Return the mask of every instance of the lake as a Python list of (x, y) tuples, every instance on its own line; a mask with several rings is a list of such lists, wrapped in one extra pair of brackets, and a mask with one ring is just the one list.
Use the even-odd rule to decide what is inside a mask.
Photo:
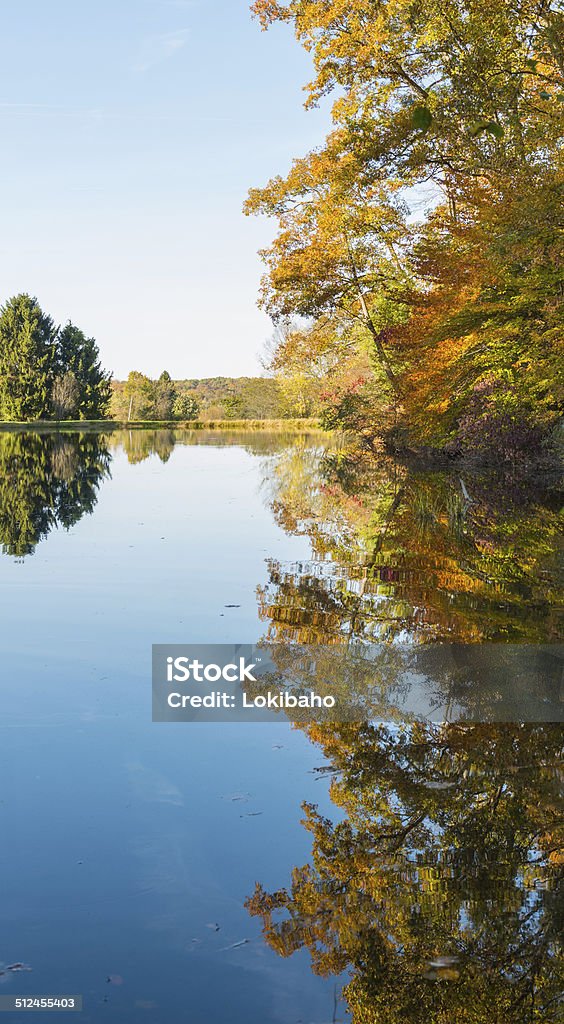
[[(558, 487), (554, 482), (522, 480), (516, 470), (473, 474), (408, 467), (387, 459), (355, 460), (322, 434), (156, 431), (93, 434), (0, 433), (0, 591), (3, 657), (0, 797), (3, 940), (0, 994), (83, 994), (83, 1022), (318, 1024), (352, 1020), (359, 1024), (557, 1021), (562, 983), (562, 727), (558, 724), (562, 585)], [(314, 725), (287, 722), (162, 725), (151, 722), (151, 644), (260, 642), (332, 647), (378, 643), (392, 651), (444, 644), (524, 646), (549, 658), (548, 677), (540, 685), (535, 660), (520, 683), (542, 709), (528, 722), (391, 720)], [(454, 681), (469, 688), (466, 662)]]

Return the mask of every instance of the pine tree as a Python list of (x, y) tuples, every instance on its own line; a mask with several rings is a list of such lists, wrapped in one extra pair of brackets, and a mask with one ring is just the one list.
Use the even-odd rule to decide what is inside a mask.
[(86, 337), (83, 331), (70, 322), (58, 333), (56, 347), (56, 365), (57, 377), (62, 379), (67, 373), (72, 373), (78, 386), (78, 396), (75, 416), (80, 419), (99, 419), (105, 417), (111, 395), (110, 374), (102, 369), (99, 358), (99, 351), (94, 339)]
[(48, 415), (51, 390), (54, 376), (56, 331), (52, 318), (42, 311), (36, 299), (24, 293), (9, 299), (0, 311), (0, 415), (3, 420), (24, 421), (39, 419)]

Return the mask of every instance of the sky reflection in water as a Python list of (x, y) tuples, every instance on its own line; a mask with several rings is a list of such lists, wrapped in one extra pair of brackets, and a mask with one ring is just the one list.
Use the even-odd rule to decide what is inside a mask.
[[(554, 642), (558, 526), (554, 491), (530, 495), (520, 480), (496, 492), (485, 479), (465, 480), (469, 507), (456, 478), (411, 472), (389, 464), (361, 471), (327, 458), (321, 438), (133, 433), (110, 438), (0, 436), (0, 510), (3, 695), (0, 814), (6, 836), (0, 851), (6, 962), (25, 961), (34, 971), (9, 978), (4, 991), (84, 993), (83, 1021), (172, 1021), (190, 1013), (195, 1021), (325, 1022), (345, 1018), (345, 1003), (333, 1001), (342, 970), (353, 976), (346, 995), (358, 1021), (480, 1020), (510, 1021), (556, 1019), (555, 938), (562, 912), (558, 893), (559, 731), (549, 727), (430, 727), (415, 733), (358, 728), (291, 730), (288, 725), (155, 726), (150, 723), (150, 647), (153, 642), (254, 642), (262, 636), (326, 644), (371, 639)], [(308, 831), (299, 826), (306, 800)], [(306, 866), (289, 883), (293, 865)]]

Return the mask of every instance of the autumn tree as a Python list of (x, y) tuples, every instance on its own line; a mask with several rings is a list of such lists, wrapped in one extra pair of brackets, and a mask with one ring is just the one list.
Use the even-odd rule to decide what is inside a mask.
[(495, 192), (478, 183), (466, 186), (476, 215), (461, 214), (455, 222), (444, 207), (438, 207), (421, 228), (414, 249), (414, 261), (419, 277), (430, 285), (413, 298), (410, 323), (402, 335), (407, 367), (405, 378), (405, 403), (413, 436), (427, 444), (444, 445), (454, 452), (468, 450), (486, 460), (515, 457), (539, 459), (539, 440), (549, 434), (562, 406), (562, 308), (561, 295), (562, 232), (558, 214), (563, 199), (558, 167), (533, 176), (520, 190), (517, 180), (509, 180)]
[(352, 331), (358, 323), (365, 329), (365, 345), (370, 345), (394, 397), (398, 391), (397, 369), (387, 345), (387, 329), (398, 318), (403, 319), (403, 308), (399, 299), (409, 280), (408, 269), (402, 254), (406, 233), (403, 206), (386, 195), (378, 184), (362, 180), (362, 170), (355, 156), (344, 152), (339, 134), (331, 138), (325, 150), (295, 162), (287, 179), (276, 178), (263, 189), (252, 190), (246, 205), (246, 212), (273, 215), (279, 219), (280, 233), (271, 248), (262, 253), (269, 269), (263, 283), (262, 304), (276, 321), (297, 316), (324, 322), (327, 318), (337, 331)]
[[(327, 388), (329, 380), (335, 381), (340, 380), (342, 367), (346, 366), (346, 374), (350, 376), (350, 366), (354, 360), (352, 354), (353, 339), (330, 325), (321, 321), (310, 323), (289, 321), (279, 324), (267, 347), (264, 360), (265, 369), (275, 377), (284, 403), (291, 415), (304, 417), (319, 415), (323, 406), (323, 394)], [(359, 362), (368, 370), (368, 360), (361, 357)]]
[(297, 38), (312, 55), (315, 74), (307, 89), (309, 106), (331, 91), (339, 90), (333, 109), (335, 122), (347, 125), (362, 163), (376, 168), (387, 178), (398, 175), (409, 184), (435, 177), (456, 203), (456, 188), (468, 177), (506, 177), (508, 170), (545, 166), (548, 150), (556, 146), (561, 136), (564, 64), (562, 41), (564, 17), (558, 0), (518, 0), (514, 3), (491, 4), (486, 0), (424, 0), (415, 7), (410, 0), (357, 0), (326, 3), (315, 0), (256, 0), (252, 9), (265, 28), (277, 20), (293, 24)]
[[(562, 409), (562, 227), (559, 211), (562, 205), (563, 15), (557, 0), (523, 0), (495, 5), (483, 0), (425, 0), (415, 7), (410, 0), (336, 2), (256, 0), (253, 10), (265, 28), (277, 21), (288, 22), (313, 59), (314, 75), (307, 91), (309, 106), (334, 91), (333, 129), (324, 147), (295, 162), (289, 174), (250, 194), (247, 210), (276, 217), (280, 233), (264, 256), (268, 267), (261, 301), (273, 316), (328, 318), (342, 329), (343, 321), (361, 323), (370, 336), (377, 367), (384, 370), (389, 391), (401, 405), (412, 442), (483, 456), (490, 450), (515, 459), (550, 432)], [(434, 209), (422, 217), (406, 216), (405, 206), (422, 197), (424, 188), (431, 189), (427, 203)]]

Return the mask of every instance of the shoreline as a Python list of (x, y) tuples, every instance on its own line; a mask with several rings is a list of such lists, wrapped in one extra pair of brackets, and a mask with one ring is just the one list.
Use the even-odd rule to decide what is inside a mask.
[(72, 432), (112, 432), (122, 430), (148, 430), (169, 429), (202, 431), (209, 430), (255, 430), (259, 431), (312, 430), (327, 433), (323, 431), (318, 420), (312, 418), (267, 420), (254, 419), (244, 420), (192, 420), (135, 421), (99, 420), (57, 421), (50, 420), (22, 422), (0, 421), (0, 432), (8, 433), (23, 432), (55, 433)]
[[(111, 434), (124, 431), (171, 431), (233, 433), (313, 433), (328, 438), (341, 434), (339, 430), (326, 430), (321, 427), (319, 419), (310, 418), (282, 419), (185, 420), (141, 421), (97, 420), (62, 421), (44, 420), (28, 421), (0, 421), (0, 433), (9, 434), (35, 433), (40, 434), (97, 434)], [(554, 482), (561, 479), (562, 471), (561, 455), (557, 444), (540, 450), (532, 458), (504, 459), (486, 458), (449, 452), (423, 445), (419, 449), (393, 443), (384, 433), (378, 436), (381, 446), (378, 450), (372, 445), (360, 445), (349, 452), (349, 456), (368, 465), (379, 458), (387, 458), (418, 472), (478, 472), (486, 470), (513, 471), (518, 468), (522, 475)]]

